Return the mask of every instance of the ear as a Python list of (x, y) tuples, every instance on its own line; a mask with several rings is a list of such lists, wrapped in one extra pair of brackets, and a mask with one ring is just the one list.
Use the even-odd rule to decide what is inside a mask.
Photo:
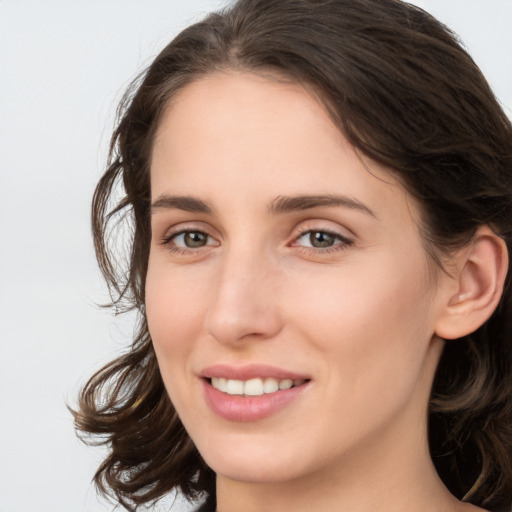
[(470, 244), (461, 249), (454, 257), (456, 269), (450, 278), (454, 279), (447, 290), (441, 312), (437, 319), (435, 333), (440, 337), (446, 339), (455, 339), (472, 333), (488, 320), (496, 308), (502, 295), (508, 266), (508, 252), (505, 242), (487, 226), (481, 226), (475, 234)]

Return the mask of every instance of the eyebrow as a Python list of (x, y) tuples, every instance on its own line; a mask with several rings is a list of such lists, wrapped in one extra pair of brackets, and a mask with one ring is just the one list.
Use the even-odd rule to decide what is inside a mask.
[[(327, 195), (309, 195), (287, 196), (279, 196), (271, 202), (268, 208), (269, 213), (276, 215), (296, 211), (311, 209), (319, 207), (343, 207), (361, 211), (377, 219), (377, 215), (367, 206), (357, 199), (342, 195), (325, 194)], [(208, 214), (212, 213), (212, 208), (204, 201), (191, 196), (176, 196), (164, 194), (156, 199), (152, 204), (152, 211), (163, 209), (177, 209), (193, 213), (203, 213)]]
[(211, 207), (205, 202), (199, 199), (189, 196), (174, 196), (163, 194), (156, 199), (152, 204), (152, 211), (163, 209), (177, 209), (193, 213), (204, 213), (208, 214), (212, 212)]
[(310, 195), (288, 196), (279, 196), (269, 205), (269, 212), (273, 214), (278, 214), (296, 211), (311, 209), (319, 207), (343, 207), (361, 211), (375, 218), (379, 217), (365, 204), (354, 198), (342, 195), (326, 194), (328, 195)]

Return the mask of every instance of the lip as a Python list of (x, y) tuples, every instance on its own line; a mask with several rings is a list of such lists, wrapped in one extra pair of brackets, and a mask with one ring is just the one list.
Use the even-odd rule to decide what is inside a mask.
[(248, 380), (254, 378), (274, 378), (278, 380), (283, 380), (287, 379), (296, 380), (311, 380), (310, 376), (303, 374), (296, 373), (291, 371), (270, 365), (262, 364), (252, 364), (240, 366), (235, 366), (224, 364), (218, 364), (205, 368), (200, 372), (199, 376), (206, 379), (210, 379), (213, 377), (217, 377), (236, 380)]
[[(226, 420), (236, 422), (250, 422), (262, 420), (279, 412), (294, 402), (310, 387), (311, 381), (308, 376), (283, 369), (267, 365), (252, 364), (245, 366), (214, 365), (205, 369), (200, 373), (205, 400), (210, 409), (217, 415)], [(290, 379), (295, 380), (306, 380), (302, 385), (258, 396), (230, 395), (213, 387), (209, 380), (213, 377), (240, 380), (248, 380), (252, 378), (274, 378), (278, 380)]]

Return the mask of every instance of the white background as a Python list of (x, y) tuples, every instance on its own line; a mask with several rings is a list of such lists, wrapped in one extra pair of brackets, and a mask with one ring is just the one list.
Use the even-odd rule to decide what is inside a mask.
[[(95, 305), (107, 299), (95, 264), (89, 226), (90, 199), (105, 160), (116, 104), (127, 84), (178, 31), (223, 3), (217, 0), (0, 0), (0, 431), (0, 512), (92, 512), (110, 510), (114, 507), (98, 500), (90, 481), (104, 451), (83, 446), (76, 440), (66, 402), (72, 403), (80, 383), (128, 344), (131, 332), (130, 320), (114, 319)], [(425, 0), (414, 2), (428, 10), (457, 31), (512, 116), (512, 0)]]

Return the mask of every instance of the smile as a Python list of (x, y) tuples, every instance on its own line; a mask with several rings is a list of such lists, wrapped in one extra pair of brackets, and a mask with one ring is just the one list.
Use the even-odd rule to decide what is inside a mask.
[(230, 395), (253, 396), (259, 396), (274, 393), (280, 390), (287, 390), (301, 385), (305, 383), (305, 379), (299, 379), (295, 380), (289, 379), (285, 379), (279, 380), (275, 378), (254, 378), (244, 381), (242, 380), (230, 379), (219, 377), (212, 377), (210, 382), (213, 388)]

